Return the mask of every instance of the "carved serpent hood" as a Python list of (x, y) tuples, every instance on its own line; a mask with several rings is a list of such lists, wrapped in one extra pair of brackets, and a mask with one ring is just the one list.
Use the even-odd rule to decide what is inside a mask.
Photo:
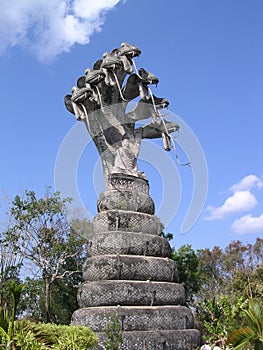
[[(158, 84), (159, 80), (157, 76), (143, 68), (137, 69), (133, 58), (141, 55), (141, 50), (136, 46), (123, 42), (120, 47), (104, 53), (103, 57), (95, 62), (93, 69), (87, 68), (84, 75), (78, 78), (76, 86), (72, 90), (72, 95), (65, 95), (65, 107), (79, 119), (84, 122), (100, 154), (102, 160), (105, 180), (107, 181), (109, 175), (117, 169), (122, 169), (122, 172), (130, 174), (136, 177), (143, 177), (142, 173), (137, 170), (137, 160), (142, 138), (161, 138), (165, 134), (177, 131), (179, 126), (174, 123), (168, 124), (164, 121), (159, 111), (169, 105), (168, 99), (160, 98), (153, 95), (149, 86)], [(140, 95), (141, 99), (135, 108), (129, 112), (125, 111), (128, 103)], [(138, 120), (152, 118), (152, 122), (143, 127), (136, 124)]]

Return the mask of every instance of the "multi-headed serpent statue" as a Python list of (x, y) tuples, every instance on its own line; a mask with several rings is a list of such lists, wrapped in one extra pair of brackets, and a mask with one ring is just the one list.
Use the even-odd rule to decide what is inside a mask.
[[(104, 173), (106, 184), (110, 174), (123, 173), (144, 178), (144, 174), (137, 172), (137, 160), (142, 138), (156, 138), (163, 137), (166, 149), (169, 149), (170, 136), (169, 132), (179, 130), (178, 124), (161, 120), (158, 110), (168, 106), (169, 102), (165, 99), (155, 97), (149, 88), (149, 84), (158, 84), (158, 78), (151, 73), (141, 69), (133, 74), (133, 57), (139, 56), (141, 52), (137, 47), (123, 43), (120, 48), (114, 50), (110, 53), (105, 53), (103, 58), (95, 63), (93, 69), (86, 69), (85, 76), (80, 77), (77, 81), (77, 86), (72, 88), (72, 95), (66, 95), (65, 102), (67, 109), (76, 116), (78, 120), (84, 121), (89, 132), (94, 141), (102, 159)], [(127, 104), (139, 96), (142, 97), (136, 108), (125, 114)], [(143, 127), (135, 128), (135, 122), (146, 118), (153, 118), (153, 123)], [(124, 87), (122, 86), (127, 75), (129, 76)]]
[[(171, 258), (171, 247), (162, 234), (162, 226), (159, 220), (154, 214), (154, 203), (149, 194), (149, 185), (144, 173), (138, 171), (137, 161), (142, 138), (162, 138), (165, 151), (171, 149), (172, 140), (170, 133), (177, 131), (179, 127), (176, 123), (166, 121), (159, 111), (170, 103), (165, 99), (154, 96), (149, 86), (160, 82), (156, 76), (142, 68), (137, 70), (133, 58), (141, 54), (140, 48), (123, 42), (120, 47), (104, 54), (102, 59), (96, 61), (92, 69), (88, 68), (78, 80), (70, 95), (66, 95), (64, 99), (66, 107), (79, 120), (84, 122), (99, 152), (103, 167), (106, 191), (100, 194), (97, 205), (98, 213), (93, 220), (94, 235), (89, 250), (89, 257), (85, 262), (83, 268), (84, 283), (79, 287), (78, 294), (79, 310), (75, 311), (72, 317), (72, 324), (88, 326), (99, 335), (100, 342), (103, 343), (105, 328), (110, 315), (115, 314), (119, 319), (123, 334), (123, 342), (120, 349), (177, 350), (193, 349), (199, 345), (199, 332), (193, 329), (193, 315), (185, 305), (184, 287), (178, 282), (177, 266)], [(128, 103), (136, 98), (140, 98), (135, 108), (127, 112)], [(137, 121), (152, 118), (149, 124), (142, 126), (136, 126)]]

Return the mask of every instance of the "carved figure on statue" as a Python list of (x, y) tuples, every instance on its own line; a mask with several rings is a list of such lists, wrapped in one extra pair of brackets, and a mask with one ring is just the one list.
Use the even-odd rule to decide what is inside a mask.
[(133, 135), (125, 135), (122, 141), (121, 145), (118, 149), (116, 155), (113, 169), (111, 174), (117, 173), (121, 173), (131, 175), (138, 177), (146, 178), (145, 174), (141, 172), (138, 172), (137, 160), (138, 158), (141, 143), (142, 135), (142, 130), (140, 129), (135, 131)]

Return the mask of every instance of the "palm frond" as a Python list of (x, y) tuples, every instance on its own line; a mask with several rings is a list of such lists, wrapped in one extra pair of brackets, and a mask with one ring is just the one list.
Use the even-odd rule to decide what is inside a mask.
[(0, 328), (6, 332), (8, 332), (9, 325), (10, 319), (9, 314), (7, 309), (0, 307)]
[(237, 350), (240, 349), (247, 343), (254, 338), (254, 334), (255, 335), (253, 331), (250, 327), (243, 327), (230, 333), (230, 334), (227, 340), (227, 344), (231, 345), (233, 348), (233, 350)]
[(250, 301), (248, 310), (244, 310), (245, 315), (247, 316), (247, 320), (250, 327), (254, 329), (255, 333), (262, 335), (263, 333), (263, 310), (262, 303), (258, 300), (254, 299)]

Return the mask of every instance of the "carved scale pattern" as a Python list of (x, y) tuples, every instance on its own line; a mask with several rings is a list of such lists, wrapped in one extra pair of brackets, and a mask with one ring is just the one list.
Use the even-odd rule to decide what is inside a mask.
[[(154, 214), (153, 210), (150, 214), (148, 205), (140, 205), (135, 212), (136, 196), (141, 204), (142, 193), (146, 203), (153, 203), (149, 195), (149, 181), (132, 176), (115, 174), (108, 182), (107, 190), (98, 198), (98, 208), (102, 209), (93, 219), (94, 235), (89, 252), (90, 256), (84, 264), (83, 269), (84, 282), (78, 290), (78, 300), (80, 309), (74, 312), (72, 319), (72, 324), (79, 325), (87, 325), (98, 334), (101, 341), (105, 337), (104, 333), (108, 318), (113, 313), (117, 314), (123, 330), (123, 343), (120, 350), (142, 349), (153, 350), (185, 350), (197, 348), (200, 340), (199, 332), (193, 328), (193, 316), (191, 312), (185, 305), (185, 295), (183, 286), (178, 283), (178, 273), (176, 264), (170, 258), (172, 252), (169, 244), (161, 235), (161, 225), (159, 220)], [(122, 195), (129, 196), (133, 200), (125, 202), (125, 210), (121, 209), (118, 201)], [(105, 210), (110, 204), (110, 208)]]

